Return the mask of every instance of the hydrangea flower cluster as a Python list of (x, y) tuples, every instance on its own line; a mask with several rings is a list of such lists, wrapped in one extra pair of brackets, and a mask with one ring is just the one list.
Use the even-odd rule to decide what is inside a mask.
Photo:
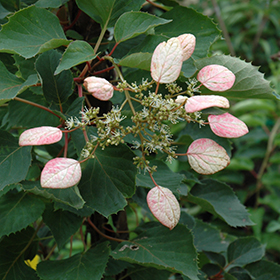
[[(135, 136), (132, 149), (139, 149), (143, 155), (134, 157), (134, 162), (138, 167), (148, 171), (152, 177), (152, 172), (156, 169), (150, 167), (145, 157), (151, 153), (163, 152), (167, 154), (170, 161), (177, 157), (169, 124), (171, 125), (181, 121), (196, 122), (200, 125), (209, 125), (214, 134), (220, 137), (233, 138), (242, 136), (248, 132), (247, 126), (240, 120), (228, 113), (217, 115), (209, 114), (207, 123), (200, 118), (202, 110), (211, 107), (229, 108), (229, 101), (224, 97), (217, 95), (201, 95), (199, 89), (203, 86), (212, 91), (221, 92), (228, 90), (234, 85), (235, 75), (228, 69), (221, 65), (208, 65), (200, 70), (195, 79), (190, 79), (185, 93), (175, 82), (180, 74), (183, 62), (191, 57), (195, 49), (196, 39), (193, 34), (184, 34), (161, 43), (155, 48), (151, 61), (151, 76), (153, 80), (149, 83), (146, 79), (141, 85), (129, 84), (123, 79), (115, 89), (112, 84), (103, 78), (93, 77), (86, 78), (83, 84), (87, 94), (91, 94), (99, 100), (106, 101), (112, 98), (114, 89), (124, 93), (126, 98), (120, 108), (116, 107), (102, 116), (98, 116), (99, 108), (86, 108), (82, 110), (80, 119), (71, 117), (63, 123), (68, 130), (64, 131), (54, 127), (40, 127), (27, 130), (20, 135), (19, 146), (34, 145), (43, 145), (55, 143), (61, 140), (63, 132), (68, 134), (72, 129), (83, 128), (88, 125), (96, 126), (97, 132), (87, 143), (81, 154), (86, 159), (92, 157), (97, 147), (105, 148), (109, 145), (118, 145), (125, 142), (125, 137), (130, 134)], [(212, 174), (225, 168), (231, 162), (225, 149), (211, 139), (204, 138), (195, 140), (188, 148), (185, 154), (188, 158), (190, 166), (197, 172), (201, 174)], [(82, 174), (80, 161), (64, 157), (50, 160), (45, 166), (41, 175), (41, 186), (47, 188), (67, 188), (76, 185), (80, 180)], [(169, 189), (157, 185), (153, 179), (155, 186), (149, 192), (147, 198), (148, 205), (151, 211), (160, 222), (171, 229), (175, 227), (180, 217), (180, 207), (178, 201)], [(123, 121), (127, 116), (122, 115), (122, 109), (126, 103), (130, 106), (132, 114), (132, 125), (124, 125)], [(158, 92), (159, 84), (165, 84), (170, 94), (164, 96)], [(132, 101), (137, 102), (141, 105), (141, 110), (135, 111)], [(152, 87), (153, 83), (157, 83), (155, 91), (146, 92)], [(130, 96), (129, 91), (134, 91), (135, 97)]]

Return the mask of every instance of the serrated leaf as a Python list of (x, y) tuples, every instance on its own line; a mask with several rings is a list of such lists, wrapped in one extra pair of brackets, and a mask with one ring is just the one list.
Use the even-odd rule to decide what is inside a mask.
[(201, 183), (194, 186), (188, 196), (188, 199), (192, 202), (199, 205), (206, 210), (212, 214), (216, 215), (230, 225), (234, 227), (240, 226), (255, 225), (250, 219), (245, 207), (240, 202), (232, 190), (229, 186), (221, 182), (215, 180), (207, 179), (201, 181)]
[(187, 113), (191, 113), (203, 110), (204, 109), (211, 107), (214, 107), (229, 108), (229, 102), (225, 97), (213, 95), (205, 96), (207, 95), (195, 95), (197, 96), (193, 96), (187, 99), (187, 101), (185, 105), (185, 109)]
[(37, 251), (38, 241), (32, 241), (28, 248), (29, 254), (26, 249), (23, 254), (22, 252), (27, 245), (30, 241), (30, 239), (34, 234), (35, 230), (29, 226), (28, 228), (19, 232), (12, 234), (1, 239), (0, 246), (0, 278), (7, 280), (22, 280), (27, 278), (29, 280), (39, 280), (39, 278), (34, 270), (27, 265), (24, 260), (27, 259), (33, 259), (35, 251)]
[(235, 80), (235, 76), (229, 69), (225, 67), (220, 65), (212, 64), (213, 65), (208, 65), (202, 68), (197, 75), (197, 80), (201, 82), (204, 86), (212, 91), (225, 91), (229, 89), (233, 86)]
[(30, 6), (20, 10), (10, 17), (8, 23), (4, 24), (0, 33), (0, 52), (16, 53), (26, 58), (30, 58), (39, 53), (45, 52), (45, 51), (56, 48), (62, 45), (66, 45), (70, 42), (66, 38), (57, 17), (52, 13), (44, 9), (38, 8), (34, 6)]
[(42, 127), (33, 128), (28, 130), (25, 130), (20, 136), (19, 140), (19, 144), (20, 146), (41, 145), (52, 144), (60, 141), (62, 137), (62, 131), (59, 129), (55, 127), (46, 126), (42, 126)]
[[(211, 64), (216, 64), (224, 66), (228, 68), (236, 77), (235, 82), (232, 88), (224, 92), (219, 92), (219, 95), (232, 98), (240, 98), (244, 99), (251, 98), (270, 98), (275, 99), (275, 95), (279, 100), (280, 96), (274, 93), (270, 85), (269, 81), (265, 80), (263, 74), (258, 71), (258, 67), (256, 67), (238, 58), (224, 55), (217, 55), (210, 58), (205, 58), (195, 61), (196, 67), (200, 70), (205, 66)], [(211, 94), (211, 91), (203, 91), (203, 94)]]
[(152, 56), (151, 65), (151, 75), (154, 80), (159, 83), (170, 83), (175, 81), (179, 76), (182, 67), (183, 57), (183, 52), (181, 47), (180, 42), (177, 38), (170, 38), (167, 42), (163, 42), (158, 45), (154, 51)]
[(145, 0), (104, 0), (101, 2), (98, 0), (77, 0), (76, 2), (79, 8), (87, 14), (93, 19), (97, 22), (101, 24), (102, 28), (108, 22), (108, 27), (112, 27), (120, 16), (124, 13), (130, 11), (138, 11), (141, 7)]
[(38, 181), (34, 182), (24, 181), (21, 187), (26, 191), (49, 200), (52, 201), (59, 203), (78, 209), (82, 208), (85, 202), (81, 196), (77, 187), (70, 188), (64, 189), (47, 189), (45, 188), (43, 189)]
[(197, 172), (201, 174), (213, 174), (223, 169), (229, 165), (230, 159), (225, 149), (214, 141), (210, 139), (205, 138), (201, 138), (194, 141), (189, 147), (187, 152), (187, 156), (190, 164), (193, 169)]
[(267, 279), (272, 280), (276, 280), (279, 278), (280, 272), (280, 265), (274, 262), (269, 261), (265, 260), (262, 260), (257, 262), (246, 265), (245, 269), (250, 272), (250, 273), (254, 278), (259, 279), (263, 279), (263, 280)]
[(22, 192), (16, 194), (8, 193), (0, 197), (0, 221), (1, 225), (0, 230), (0, 236), (7, 235), (14, 233), (21, 230), (39, 218), (43, 212), (45, 207), (44, 203), (41, 200)]
[(128, 268), (127, 273), (131, 279), (132, 280), (151, 280), (160, 279), (164, 280), (168, 279), (171, 273), (170, 271), (160, 270), (153, 268), (146, 268), (135, 264), (133, 268)]
[(48, 280), (60, 279), (69, 280), (79, 280), (83, 279), (100, 280), (105, 270), (109, 257), (109, 242), (104, 242), (97, 245), (93, 248), (81, 254), (77, 254), (67, 259), (56, 261), (48, 261), (40, 262), (37, 267), (37, 272), (39, 276), (43, 279)]
[[(185, 176), (181, 174), (172, 172), (169, 168), (164, 162), (157, 160), (150, 162), (151, 166), (155, 165), (156, 167), (157, 165), (157, 171), (153, 173), (153, 177), (157, 184), (162, 185), (163, 185), (171, 190), (172, 192), (177, 193), (180, 195), (187, 195), (187, 190), (182, 187), (182, 182), (185, 178)], [(149, 175), (150, 174), (139, 174), (138, 172), (136, 179), (136, 185), (144, 187), (151, 188), (153, 187), (153, 183)]]
[(35, 4), (36, 7), (41, 8), (58, 8), (68, 1), (69, 0), (38, 0)]
[(229, 267), (237, 266), (241, 266), (241, 267), (250, 263), (255, 262), (261, 260), (265, 253), (265, 247), (254, 237), (243, 237), (234, 241), (229, 245), (227, 253), (228, 261), (230, 263)]
[(114, 32), (114, 36), (117, 43), (123, 42), (127, 40), (135, 37), (148, 31), (148, 30), (157, 26), (169, 23), (172, 20), (166, 20), (147, 13), (141, 12), (129, 12), (122, 14), (117, 21), (115, 25)]
[(152, 54), (150, 53), (134, 53), (127, 56), (119, 61), (118, 64), (122, 66), (126, 66), (132, 68), (136, 68), (149, 71), (150, 69)]
[(46, 208), (43, 214), (43, 219), (47, 226), (49, 227), (53, 234), (58, 246), (58, 249), (61, 250), (70, 237), (75, 234), (81, 225), (83, 220), (83, 218), (76, 215), (68, 211), (59, 210), (55, 211), (54, 210), (53, 205), (49, 204)]
[(24, 91), (31, 86), (37, 83), (38, 79), (37, 75), (30, 75), (27, 79), (26, 81), (25, 81), (10, 73), (6, 68), (4, 64), (0, 60), (0, 100), (3, 101), (7, 101), (14, 98), (15, 97), (19, 94)]
[(135, 166), (133, 164), (133, 159), (134, 155), (128, 147), (124, 145), (120, 145), (118, 146), (108, 147), (104, 150), (97, 148), (94, 159), (88, 160), (85, 168), (83, 171), (83, 176), (79, 186), (82, 196), (87, 198), (86, 206), (87, 206), (97, 211), (101, 214), (107, 217), (111, 214), (115, 213), (124, 208), (127, 203), (125, 198), (130, 197), (135, 193), (135, 179), (137, 171)]
[(19, 147), (18, 142), (11, 134), (5, 131), (0, 130), (0, 147), (1, 145), (0, 154), (0, 191), (7, 185), (19, 182), (25, 178), (27, 174), (29, 167), (31, 164), (31, 147)]
[(165, 269), (174, 273), (177, 272), (188, 276), (193, 280), (198, 280), (197, 275), (198, 273), (196, 259), (196, 251), (193, 245), (193, 240), (191, 232), (184, 226), (180, 224), (171, 231), (160, 224), (155, 222), (153, 223), (148, 223), (144, 225), (143, 231), (136, 239), (120, 243), (111, 254), (113, 258), (126, 261), (130, 263), (136, 263), (148, 267), (154, 267), (158, 269)]
[(241, 137), (249, 132), (248, 128), (245, 123), (228, 113), (223, 113), (225, 114), (217, 115), (209, 115), (208, 118), (209, 124), (211, 129), (216, 135), (220, 137), (233, 138)]
[(80, 163), (76, 160), (68, 158), (55, 158), (49, 161), (48, 161), (42, 171), (40, 180), (42, 188), (67, 188), (71, 187), (75, 185), (80, 181), (81, 175), (81, 168)]
[(90, 44), (85, 41), (81, 41), (77, 40), (75, 41), (70, 43), (63, 54), (59, 64), (56, 69), (54, 73), (54, 75), (60, 74), (63, 70), (67, 70), (75, 66), (93, 59), (96, 58), (96, 54), (94, 53), (93, 49)]
[(147, 197), (147, 201), (149, 208), (153, 214), (158, 220), (158, 221), (171, 230), (176, 226), (180, 218), (180, 206), (176, 198), (171, 191), (167, 188), (159, 186), (155, 186), (155, 187), (151, 189), (148, 193)]
[(54, 50), (49, 51), (44, 53), (40, 55), (35, 64), (37, 72), (39, 73), (42, 85), (43, 92), (46, 99), (49, 103), (61, 104), (67, 101), (68, 98), (72, 93), (73, 78), (70, 70), (66, 70), (59, 74), (55, 76), (54, 75), (55, 70), (58, 66), (61, 55), (60, 53)]

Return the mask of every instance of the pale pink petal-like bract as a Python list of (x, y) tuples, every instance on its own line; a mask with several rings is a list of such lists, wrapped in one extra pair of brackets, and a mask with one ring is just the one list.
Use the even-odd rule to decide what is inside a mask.
[(68, 188), (73, 186), (79, 182), (81, 177), (81, 168), (80, 163), (76, 160), (68, 158), (55, 158), (49, 161), (48, 161), (42, 171), (40, 180), (42, 188)]
[(103, 78), (92, 76), (90, 77), (88, 77), (85, 79), (83, 84), (87, 91), (93, 95), (96, 98), (103, 101), (106, 101), (113, 97), (114, 89), (112, 85), (112, 84), (105, 79)]
[(205, 138), (201, 138), (194, 141), (189, 147), (187, 153), (188, 160), (190, 165), (197, 173), (206, 175), (213, 174), (223, 169), (229, 165), (230, 159), (225, 149), (214, 141), (210, 139)]
[(221, 91), (219, 92), (225, 91), (231, 88), (233, 85), (235, 81), (235, 75), (227, 68), (223, 66), (213, 64), (215, 65), (210, 65), (206, 66), (200, 70), (197, 76), (197, 80), (201, 82), (204, 86), (212, 91)]
[(154, 51), (151, 61), (151, 75), (154, 80), (159, 83), (170, 83), (175, 81), (179, 77), (182, 65), (183, 59), (183, 51), (180, 42), (177, 38), (170, 38), (167, 42), (163, 42), (158, 45)]
[(196, 43), (196, 37), (192, 34), (183, 34), (177, 37), (179, 40), (181, 44), (181, 46), (183, 50), (183, 61), (189, 59), (194, 51)]
[(153, 214), (159, 221), (161, 223), (165, 226), (169, 228), (170, 230), (174, 228), (177, 224), (179, 220), (180, 216), (180, 206), (176, 198), (171, 191), (167, 188), (162, 187), (160, 186), (156, 186), (149, 191), (147, 197), (147, 201), (149, 208)]
[(240, 120), (232, 115), (228, 113), (223, 113), (225, 114), (217, 115), (209, 115), (208, 118), (209, 124), (212, 131), (218, 136), (228, 138), (235, 138), (240, 137), (248, 133), (249, 132), (248, 128), (245, 123)]
[(62, 137), (62, 132), (59, 128), (47, 126), (41, 126), (43, 127), (38, 127), (30, 129), (27, 130), (22, 133), (19, 138), (19, 144), (20, 146), (41, 145), (46, 145), (55, 143), (60, 141)]
[(229, 102), (227, 98), (221, 96), (213, 95), (197, 95), (191, 97), (187, 99), (187, 101), (185, 105), (185, 109), (187, 113), (191, 113), (195, 112), (200, 111), (207, 108), (217, 106), (215, 107), (229, 108)]

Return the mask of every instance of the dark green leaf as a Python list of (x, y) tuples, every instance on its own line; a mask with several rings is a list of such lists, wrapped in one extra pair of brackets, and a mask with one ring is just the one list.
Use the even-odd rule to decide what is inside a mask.
[(202, 251), (216, 252), (217, 253), (226, 251), (226, 249), (228, 245), (226, 241), (222, 239), (220, 231), (214, 227), (197, 219), (196, 220), (195, 226), (192, 230), (194, 235), (194, 244), (197, 250), (201, 252)]
[(22, 77), (25, 81), (31, 75), (37, 74), (36, 70), (35, 69), (35, 58), (26, 59), (18, 55), (13, 55), (14, 61), (15, 59), (15, 64), (18, 69), (17, 73), (17, 77)]
[(68, 240), (71, 236), (72, 235), (76, 233), (82, 223), (83, 218), (76, 215), (70, 212), (61, 210), (54, 211), (53, 205), (49, 204), (48, 204), (43, 214), (43, 219), (47, 226), (49, 227), (53, 234), (58, 246), (58, 249), (61, 250), (63, 246)]
[(130, 11), (136, 11), (140, 10), (141, 6), (146, 1), (142, 0), (104, 0), (101, 2), (98, 0), (76, 0), (77, 4), (79, 8), (87, 14), (93, 19), (97, 22), (101, 24), (102, 28), (108, 21), (108, 27), (112, 27), (120, 16), (124, 13)]
[(69, 1), (67, 0), (38, 0), (35, 4), (36, 7), (41, 8), (58, 8), (64, 4), (65, 3)]
[(35, 221), (40, 217), (44, 210), (45, 206), (41, 200), (31, 196), (23, 192), (21, 192), (16, 194), (8, 193), (1, 197), (0, 198), (0, 222), (1, 226), (0, 231), (0, 236), (7, 235), (15, 232), (27, 227), (31, 223)]
[(24, 181), (26, 182), (22, 182), (22, 187), (25, 191), (29, 192), (46, 199), (65, 204), (66, 205), (73, 207), (73, 208), (78, 209), (82, 208), (85, 202), (81, 196), (77, 187), (73, 187), (65, 189), (45, 189), (41, 187), (39, 182), (38, 181), (34, 182), (30, 182)]
[(280, 265), (273, 262), (268, 261), (264, 260), (261, 260), (261, 261), (253, 263), (246, 265), (245, 269), (250, 272), (251, 275), (255, 278), (259, 280), (277, 280), (279, 279), (280, 271)]
[(235, 277), (236, 279), (241, 280), (250, 280), (252, 279), (249, 275), (247, 271), (245, 269), (238, 267), (234, 267), (236, 268), (233, 268), (229, 270), (229, 274)]
[(237, 266), (241, 266), (241, 267), (250, 263), (258, 261), (264, 256), (265, 251), (265, 247), (254, 237), (244, 237), (238, 239), (234, 241), (229, 245), (227, 254), (228, 260), (229, 264), (230, 262), (230, 267)]
[(96, 150), (94, 159), (88, 161), (83, 173), (83, 175), (79, 186), (82, 196), (87, 198), (86, 205), (87, 206), (97, 211), (106, 217), (113, 213), (115, 213), (124, 208), (127, 203), (125, 198), (130, 197), (135, 193), (135, 186), (136, 168), (133, 164), (133, 160), (134, 155), (129, 148), (124, 145), (120, 145), (116, 147), (112, 146), (106, 147), (105, 150), (99, 149)]
[(56, 69), (54, 74), (56, 75), (65, 70), (72, 68), (72, 67), (80, 64), (87, 61), (92, 60), (96, 57), (96, 53), (95, 55), (93, 49), (91, 45), (84, 41), (81, 41), (77, 40), (75, 41), (70, 43), (64, 53), (59, 64)]
[(64, 260), (54, 261), (45, 261), (38, 264), (37, 268), (37, 272), (40, 277), (45, 280), (63, 279), (64, 280), (80, 280), (84, 279), (99, 280), (101, 279), (106, 267), (109, 257), (109, 248), (108, 246), (109, 242), (104, 242), (100, 244), (82, 254), (77, 254), (74, 256)]
[(135, 37), (148, 31), (148, 30), (157, 26), (166, 24), (172, 21), (173, 20), (166, 20), (162, 19), (150, 14), (141, 12), (129, 12), (122, 14), (117, 21), (115, 25), (114, 34), (115, 39), (117, 43), (123, 42), (134, 37)]
[(188, 199), (192, 202), (199, 205), (206, 210), (215, 215), (217, 215), (231, 226), (235, 227), (242, 226), (253, 225), (253, 223), (250, 219), (248, 214), (245, 208), (240, 202), (232, 190), (229, 186), (221, 182), (215, 180), (208, 179), (202, 180), (200, 184), (195, 185), (188, 196)]
[(55, 76), (54, 75), (55, 70), (59, 63), (60, 57), (61, 59), (61, 54), (54, 50), (49, 51), (44, 53), (40, 55), (36, 62), (36, 69), (40, 76), (42, 84), (44, 95), (46, 99), (49, 103), (61, 104), (67, 101), (68, 98), (72, 93), (73, 78), (70, 70), (66, 70), (59, 74)]
[[(9, 111), (8, 116), (8, 127), (10, 128), (14, 126), (19, 127), (32, 128), (34, 127), (45, 126), (47, 125), (57, 127), (60, 123), (59, 118), (48, 112), (37, 107), (21, 102), (17, 100), (13, 100), (9, 102), (8, 111)], [(21, 94), (20, 98), (39, 104), (48, 108), (48, 105), (44, 97), (39, 95), (34, 94), (28, 90)]]
[(25, 146), (27, 147), (20, 147), (18, 144), (18, 140), (9, 133), (5, 131), (0, 130), (0, 179), (1, 177), (0, 184), (0, 191), (7, 185), (11, 184), (16, 183), (22, 180), (26, 177), (29, 167), (31, 163), (31, 147)]
[(150, 53), (134, 53), (127, 56), (119, 61), (118, 64), (122, 66), (128, 66), (126, 67), (136, 68), (149, 71), (150, 69), (151, 60), (152, 54)]
[(38, 78), (36, 74), (32, 75), (29, 76), (26, 81), (25, 81), (10, 73), (6, 68), (4, 64), (0, 61), (0, 100), (3, 101), (7, 101), (14, 98), (15, 97), (20, 93), (24, 91), (29, 87), (37, 83), (38, 82)]
[[(157, 166), (157, 171), (153, 173), (153, 177), (157, 184), (163, 187), (167, 187), (168, 188), (173, 192), (177, 193), (180, 195), (187, 195), (187, 190), (186, 186), (182, 185), (182, 181), (184, 180), (185, 176), (181, 174), (172, 172), (164, 162), (160, 161), (151, 161), (150, 165), (153, 166), (153, 165)], [(140, 174), (138, 173), (136, 178), (137, 178), (136, 182), (137, 186), (152, 188), (154, 187), (154, 185), (149, 174)]]
[(136, 266), (132, 268), (128, 268), (127, 273), (131, 279), (132, 280), (153, 280), (157, 279), (164, 280), (168, 280), (171, 273), (169, 272), (171, 271), (160, 270), (153, 268), (141, 267), (143, 266), (136, 265)]
[(196, 259), (196, 251), (193, 245), (193, 240), (191, 232), (184, 226), (179, 224), (171, 231), (167, 228), (155, 222), (145, 224), (142, 229), (143, 231), (137, 238), (131, 241), (122, 242), (111, 254), (113, 258), (127, 261), (127, 262), (140, 264), (147, 267), (151, 267), (168, 270), (174, 273), (176, 272), (181, 273), (189, 277), (193, 280), (198, 280), (197, 275), (198, 273)]
[(1, 239), (0, 246), (0, 279), (11, 280), (40, 280), (36, 274), (35, 270), (34, 270), (25, 264), (24, 260), (28, 259), (32, 260), (35, 254), (33, 253), (37, 251), (37, 246), (38, 242), (32, 241), (27, 250), (23, 250), (29, 242), (31, 238), (34, 234), (34, 229), (30, 227), (18, 233), (12, 234), (8, 237), (7, 236)]
[[(275, 96), (271, 87), (269, 81), (265, 80), (263, 74), (258, 71), (258, 67), (254, 66), (250, 63), (243, 61), (238, 58), (230, 56), (222, 55), (217, 55), (215, 56), (195, 61), (196, 66), (200, 71), (205, 65), (216, 64), (221, 65), (226, 67), (235, 74), (236, 78), (235, 82), (232, 88), (224, 92), (219, 92), (219, 94), (226, 97), (235, 98), (270, 98), (275, 99)], [(201, 90), (205, 94), (213, 94), (213, 92), (206, 90)], [(280, 98), (278, 95), (277, 98)]]
[(66, 45), (70, 42), (66, 38), (57, 17), (52, 13), (44, 9), (38, 8), (34, 6), (30, 6), (17, 12), (9, 18), (9, 22), (3, 25), (2, 29), (0, 32), (0, 52), (16, 53), (26, 58), (29, 58), (45, 51), (56, 48), (62, 45)]

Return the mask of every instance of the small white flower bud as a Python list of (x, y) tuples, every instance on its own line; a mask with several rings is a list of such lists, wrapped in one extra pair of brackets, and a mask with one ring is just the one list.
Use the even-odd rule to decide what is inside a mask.
[(106, 79), (92, 76), (91, 77), (87, 77), (84, 81), (84, 84), (83, 84), (87, 91), (93, 95), (96, 98), (103, 101), (106, 101), (112, 98), (114, 90), (113, 87)]
[(189, 98), (181, 95), (177, 96), (177, 97), (175, 101), (175, 103), (176, 103), (180, 104), (185, 102), (185, 101)]

